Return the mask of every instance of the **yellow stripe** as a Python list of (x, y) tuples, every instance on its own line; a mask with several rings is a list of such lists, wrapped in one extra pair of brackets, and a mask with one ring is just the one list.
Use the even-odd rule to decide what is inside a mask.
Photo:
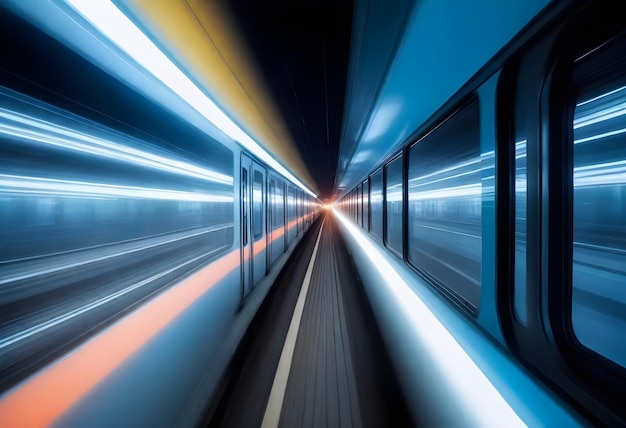
[(231, 114), (251, 136), (297, 176), (302, 182), (314, 190), (318, 189), (296, 148), (284, 120), (274, 102), (257, 66), (226, 5), (221, 1), (191, 0), (122, 0), (125, 5), (144, 28), (148, 29), (176, 62), (209, 92), (215, 101)]

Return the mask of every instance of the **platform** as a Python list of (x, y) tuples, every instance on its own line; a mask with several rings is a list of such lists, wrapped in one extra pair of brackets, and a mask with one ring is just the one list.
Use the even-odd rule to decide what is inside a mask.
[[(230, 378), (220, 402), (214, 406), (208, 426), (248, 427), (252, 426), (317, 427), (410, 426), (410, 419), (373, 316), (332, 214), (328, 214), (319, 219), (292, 256), (246, 335), (230, 370)], [(295, 324), (295, 344), (288, 333), (291, 324)], [(307, 293), (302, 306), (298, 309), (297, 301), (301, 293)]]

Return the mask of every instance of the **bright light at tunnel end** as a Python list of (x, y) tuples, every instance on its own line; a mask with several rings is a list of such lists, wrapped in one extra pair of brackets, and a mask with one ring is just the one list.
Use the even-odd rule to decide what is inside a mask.
[(451, 386), (457, 397), (457, 402), (463, 404), (464, 412), (473, 417), (473, 421), (467, 421), (470, 426), (473, 422), (481, 426), (492, 426), (496, 420), (504, 426), (526, 426), (519, 416), (470, 356), (419, 296), (411, 288), (386, 259), (379, 249), (366, 238), (361, 231), (337, 210), (332, 208), (333, 213), (368, 257), (371, 265), (379, 271), (380, 277), (386, 279), (385, 285), (394, 299), (397, 307), (402, 313), (408, 324), (408, 329), (419, 337), (419, 342), (425, 344), (423, 352), (430, 353), (437, 366), (432, 368), (440, 375), (441, 381)]
[(107, 39), (127, 54), (142, 67), (165, 85), (224, 133), (238, 143), (289, 179), (314, 198), (318, 196), (301, 182), (235, 123), (184, 74), (129, 18), (109, 0), (63, 0), (94, 26)]

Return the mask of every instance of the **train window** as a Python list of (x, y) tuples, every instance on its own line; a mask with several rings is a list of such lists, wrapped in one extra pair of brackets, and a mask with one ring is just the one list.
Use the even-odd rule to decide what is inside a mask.
[(361, 186), (357, 186), (356, 191), (356, 196), (357, 194), (356, 201), (357, 222), (358, 226), (362, 226), (362, 191)]
[(402, 216), (403, 194), (403, 174), (402, 155), (388, 164), (385, 169), (386, 171), (386, 241), (387, 246), (401, 254), (402, 250), (403, 237), (402, 230)]
[(383, 180), (382, 169), (370, 176), (370, 232), (382, 240), (383, 238)]
[(263, 174), (259, 171), (254, 171), (253, 188), (253, 229), (254, 237), (255, 241), (263, 236)]
[(619, 45), (609, 44), (605, 48), (594, 51), (576, 64), (574, 71), (576, 94), (573, 121), (573, 229), (572, 268), (572, 297), (571, 308), (573, 331), (581, 344), (626, 368), (626, 342), (623, 337), (626, 326), (626, 71), (626, 59), (623, 54), (625, 43), (623, 39)]
[(293, 187), (289, 186), (287, 190), (287, 213), (288, 223), (291, 225), (290, 223), (296, 219), (295, 202), (295, 190)]
[(479, 108), (477, 100), (457, 112), (431, 133), (412, 146), (409, 152), (408, 181), (408, 256), (410, 263), (434, 283), (451, 292), (451, 296), (465, 307), (468, 303), (477, 310), (480, 302), (482, 251), (482, 211), (481, 156), (479, 133)]
[(369, 184), (368, 179), (362, 183), (363, 191), (363, 227), (365, 230), (369, 230)]
[(522, 325), (526, 326), (528, 322), (527, 300), (526, 295), (527, 267), (526, 259), (527, 249), (526, 229), (527, 225), (527, 196), (528, 192), (527, 173), (527, 140), (515, 141), (515, 239), (514, 282), (514, 309), (516, 318)]
[(242, 168), (242, 174), (241, 178), (242, 182), (242, 243), (244, 246), (248, 244), (248, 171), (246, 168)]
[(284, 195), (283, 186), (281, 182), (272, 179), (271, 185), (272, 195), (271, 193), (272, 225), (272, 229), (276, 229), (276, 228), (284, 225)]

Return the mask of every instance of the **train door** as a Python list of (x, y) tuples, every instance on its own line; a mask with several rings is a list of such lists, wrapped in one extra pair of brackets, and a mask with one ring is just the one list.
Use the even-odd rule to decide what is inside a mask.
[(242, 154), (241, 160), (240, 203), (241, 207), (240, 211), (241, 215), (241, 244), (242, 298), (245, 298), (251, 290), (252, 286), (252, 267), (253, 261), (251, 229), (251, 191), (250, 186), (252, 167), (252, 160), (248, 157)]
[(252, 225), (253, 283), (253, 287), (257, 285), (265, 275), (267, 267), (266, 246), (266, 198), (267, 198), (265, 185), (266, 181), (266, 170), (258, 164), (253, 161), (252, 170), (253, 174), (252, 179)]

